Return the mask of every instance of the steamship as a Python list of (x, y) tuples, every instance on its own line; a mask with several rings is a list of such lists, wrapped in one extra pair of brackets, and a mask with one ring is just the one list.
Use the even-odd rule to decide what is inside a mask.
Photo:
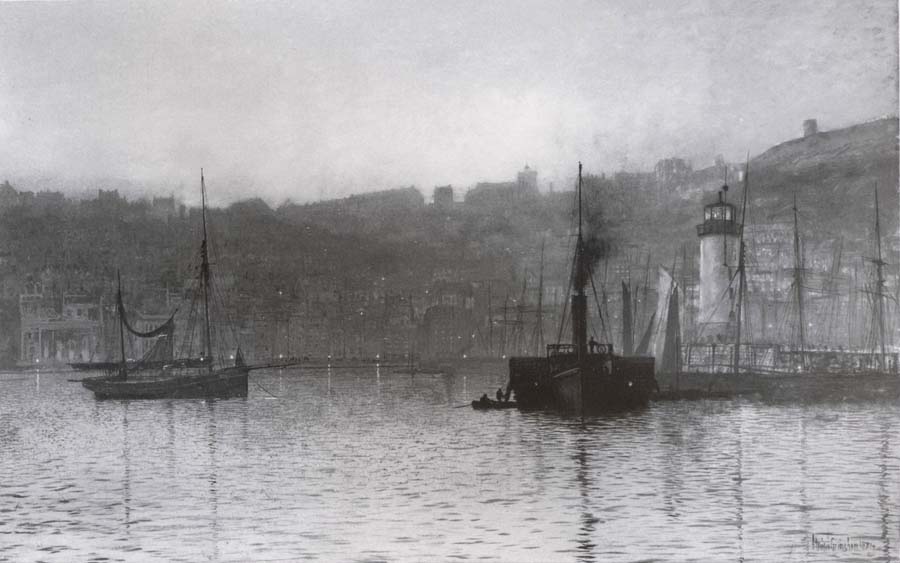
[(654, 375), (654, 359), (650, 357), (626, 357), (614, 353), (612, 344), (588, 345), (587, 330), (587, 301), (586, 290), (591, 278), (591, 264), (586, 252), (582, 226), (582, 166), (579, 162), (578, 175), (578, 231), (574, 256), (571, 303), (572, 342), (547, 345), (545, 356), (511, 357), (509, 361), (509, 386), (520, 409), (550, 409), (570, 413), (593, 414), (645, 406), (657, 387)]

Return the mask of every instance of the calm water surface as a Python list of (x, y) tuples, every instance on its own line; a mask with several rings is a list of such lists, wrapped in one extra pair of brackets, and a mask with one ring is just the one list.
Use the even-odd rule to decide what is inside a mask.
[(290, 370), (253, 373), (247, 400), (98, 402), (67, 374), (0, 374), (0, 561), (242, 561), (246, 560), (405, 561), (897, 561), (900, 557), (900, 412), (895, 404), (769, 405), (746, 400), (656, 404), (639, 413), (580, 421), (547, 414), (453, 408), (501, 385), (506, 377), (502, 367), (471, 367), (449, 376), (395, 374), (389, 369), (316, 371)]

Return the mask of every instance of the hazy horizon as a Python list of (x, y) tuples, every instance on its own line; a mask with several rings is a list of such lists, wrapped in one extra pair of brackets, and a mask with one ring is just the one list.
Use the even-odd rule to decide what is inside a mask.
[(539, 171), (541, 181), (567, 190), (577, 159), (591, 172), (648, 169), (659, 159), (677, 155), (703, 168), (719, 153), (734, 161), (800, 135), (802, 120), (816, 117), (822, 130), (838, 128), (897, 112), (897, 3), (884, 0), (852, 5), (839, 2), (632, 2), (613, 0), (593, 3), (501, 2), (412, 3), (230, 4), (0, 4), (0, 179), (42, 178), (47, 188), (78, 195), (102, 177), (148, 195), (175, 195), (189, 202), (196, 200), (200, 166), (205, 166), (214, 204), (258, 196), (273, 204), (289, 199), (300, 202), (415, 184), (429, 198), (432, 186), (451, 184), (464, 189), (479, 181), (508, 181), (527, 163)]

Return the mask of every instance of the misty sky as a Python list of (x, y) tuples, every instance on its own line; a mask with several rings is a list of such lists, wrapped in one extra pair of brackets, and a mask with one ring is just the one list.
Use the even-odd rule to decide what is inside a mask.
[(815, 116), (824, 130), (897, 112), (897, 0), (674, 1), (602, 0), (587, 2), (472, 1), (412, 2), (331, 2), (291, 3), (181, 3), (0, 4), (0, 179), (47, 178), (47, 187), (94, 187), (93, 178), (123, 178), (156, 193), (172, 192), (194, 202), (200, 166), (205, 167), (214, 203), (259, 195), (275, 205), (287, 198), (302, 201), (415, 184), (429, 197), (434, 184), (467, 187), (479, 180), (509, 180), (526, 162), (539, 170), (541, 180), (568, 186), (579, 158), (589, 171), (650, 169), (657, 159), (678, 154), (706, 167), (718, 152), (735, 161), (800, 134), (802, 119)]

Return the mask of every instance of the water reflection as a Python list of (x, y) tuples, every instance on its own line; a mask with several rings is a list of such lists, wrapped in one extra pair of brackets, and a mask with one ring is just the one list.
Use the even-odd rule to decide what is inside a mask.
[(442, 373), (440, 376), (443, 383), (444, 393), (444, 403), (452, 407), (454, 404), (454, 398), (453, 389), (456, 379), (456, 375), (453, 371), (448, 373)]
[(806, 486), (808, 476), (807, 469), (807, 459), (808, 455), (807, 446), (807, 416), (801, 416), (799, 423), (799, 457), (798, 461), (801, 474), (799, 495), (800, 499), (801, 522), (803, 531), (806, 539), (803, 543), (806, 558), (809, 558), (810, 554), (811, 541), (809, 541), (813, 532), (811, 528), (810, 517), (811, 508), (808, 502)]
[(592, 429), (588, 426), (582, 425), (577, 434), (575, 441), (576, 480), (579, 488), (580, 502), (580, 525), (577, 535), (577, 547), (578, 553), (577, 560), (585, 562), (596, 562), (595, 551), (596, 546), (593, 541), (593, 537), (598, 519), (594, 516), (591, 506), (591, 490), (590, 469), (591, 461), (588, 449), (590, 442), (588, 434)]
[(211, 537), (213, 552), (212, 561), (219, 561), (219, 524), (218, 513), (219, 507), (217, 455), (217, 430), (216, 401), (207, 401), (208, 425), (207, 434), (208, 456), (208, 472), (207, 476), (209, 504), (211, 513), (210, 524)]
[(131, 513), (131, 450), (129, 432), (129, 421), (128, 417), (129, 409), (129, 401), (122, 402), (122, 444), (123, 474), (123, 488), (124, 525), (127, 537), (132, 522)]
[(744, 431), (743, 416), (744, 412), (742, 408), (738, 413), (737, 420), (736, 443), (734, 491), (736, 510), (735, 520), (737, 529), (738, 563), (744, 563), (745, 559), (744, 552), (744, 484), (744, 448), (743, 437)]
[[(879, 457), (880, 461), (879, 472), (878, 502), (880, 513), (881, 534), (880, 535), (884, 560), (889, 561), (891, 560), (890, 513), (891, 502), (888, 490), (889, 476), (888, 461), (890, 457), (890, 447), (891, 425), (885, 418), (881, 424)], [(896, 481), (892, 484), (896, 485)]]
[(680, 517), (679, 509), (683, 486), (683, 462), (684, 456), (680, 454), (684, 447), (684, 433), (681, 426), (670, 425), (667, 421), (661, 421), (664, 426), (662, 440), (662, 445), (664, 449), (662, 477), (663, 483), (662, 491), (666, 515), (671, 520), (678, 521)]
[(166, 456), (169, 475), (173, 477), (176, 475), (176, 432), (174, 406), (174, 401), (166, 401), (164, 409), (166, 413), (167, 443), (167, 449)]
[[(898, 542), (897, 445), (892, 433), (900, 423), (900, 412), (874, 405), (848, 406), (841, 424), (818, 424), (817, 408), (761, 405), (752, 401), (667, 403), (624, 416), (576, 419), (541, 412), (487, 411), (449, 408), (494, 388), (504, 374), (460, 370), (457, 375), (411, 377), (372, 367), (363, 371), (263, 372), (245, 400), (98, 402), (61, 378), (42, 377), (40, 395), (31, 379), (10, 386), (0, 397), (0, 420), (19, 428), (12, 443), (0, 428), (0, 498), (0, 560), (126, 560), (140, 556), (157, 560), (387, 560), (405, 562), (451, 559), (521, 561), (610, 561), (667, 560), (808, 561), (821, 554), (799, 538), (812, 532), (847, 531), (873, 544), (868, 557), (896, 561)], [(69, 551), (54, 557), (38, 548), (58, 544)], [(272, 402), (263, 388), (277, 390), (280, 399)]]

